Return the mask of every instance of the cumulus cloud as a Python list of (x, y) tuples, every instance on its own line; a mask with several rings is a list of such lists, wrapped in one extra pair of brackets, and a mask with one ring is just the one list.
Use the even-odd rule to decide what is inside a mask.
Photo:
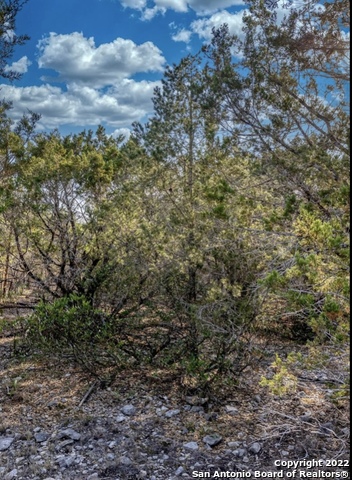
[(17, 73), (22, 74), (26, 73), (28, 71), (28, 67), (33, 63), (26, 57), (28, 56), (23, 56), (22, 58), (17, 61), (13, 62), (12, 65), (9, 65), (5, 66), (5, 72), (13, 71)]
[[(134, 120), (140, 121), (153, 110), (152, 97), (155, 88), (160, 82), (148, 80), (137, 81), (132, 78), (136, 73), (151, 72), (163, 72), (165, 60), (161, 52), (151, 41), (138, 45), (131, 40), (118, 38), (111, 42), (97, 46), (92, 38), (86, 38), (82, 33), (74, 32), (70, 34), (61, 35), (53, 33), (39, 42), (38, 66), (43, 69), (52, 70), (57, 76), (50, 79), (60, 83), (60, 86), (53, 85), (46, 77), (42, 77), (43, 85), (20, 87), (13, 85), (0, 84), (0, 97), (14, 104), (8, 115), (16, 122), (28, 108), (41, 115), (40, 127), (48, 129), (55, 128), (65, 125), (73, 125), (79, 127), (92, 127), (101, 124), (117, 129), (128, 128)], [(26, 72), (31, 62), (25, 56), (7, 68), (22, 73)], [(137, 2), (128, 1), (137, 6)]]
[(243, 17), (244, 13), (248, 13), (248, 10), (244, 9), (233, 14), (225, 10), (219, 11), (208, 17), (203, 17), (193, 21), (190, 25), (189, 29), (181, 28), (178, 31), (174, 21), (169, 25), (172, 30), (176, 31), (171, 38), (175, 41), (189, 43), (192, 35), (195, 34), (200, 38), (208, 42), (212, 40), (212, 28), (218, 28), (225, 23), (229, 26), (229, 33), (239, 36), (243, 35), (242, 29), (243, 25)]
[(145, 0), (121, 0), (121, 4), (125, 7), (127, 7), (135, 9), (142, 9), (146, 7), (147, 3), (147, 1)]
[(243, 0), (153, 0), (152, 8), (147, 8), (147, 2), (143, 0), (121, 0), (121, 4), (124, 6), (143, 11), (142, 18), (145, 19), (150, 19), (158, 13), (163, 13), (169, 9), (178, 12), (186, 12), (190, 9), (192, 9), (199, 15), (209, 15), (217, 11), (233, 6), (244, 5)]
[(116, 139), (117, 138), (121, 136), (119, 135), (123, 135), (124, 137), (124, 141), (126, 141), (130, 138), (131, 134), (131, 130), (127, 128), (117, 128), (119, 129), (115, 129), (111, 134), (111, 138), (112, 137)]
[(229, 12), (224, 10), (214, 14), (208, 18), (203, 18), (196, 20), (191, 23), (191, 27), (192, 32), (196, 34), (201, 38), (207, 41), (211, 40), (212, 36), (212, 29), (217, 28), (226, 23), (228, 25), (230, 33), (236, 35), (240, 36), (244, 33), (242, 32), (243, 22), (243, 16), (245, 12), (248, 13), (248, 10), (244, 9), (236, 13), (232, 14)]
[(102, 123), (115, 128), (125, 128), (136, 120), (140, 120), (152, 110), (152, 103), (151, 99), (154, 88), (160, 83), (145, 81), (137, 82), (130, 79), (123, 79), (120, 84), (116, 84), (105, 92), (91, 87), (73, 83), (67, 86), (67, 90), (54, 86), (46, 84), (40, 86), (18, 87), (11, 85), (0, 85), (1, 95), (9, 101), (13, 102), (13, 108), (10, 112), (11, 119), (18, 120), (27, 108), (42, 115), (41, 126), (48, 129), (57, 127), (61, 125), (88, 126), (95, 126)]
[(199, 14), (206, 15), (210, 14), (216, 11), (235, 6), (239, 6), (244, 5), (243, 0), (188, 0), (189, 6)]
[(150, 20), (155, 17), (159, 13), (163, 15), (166, 13), (166, 9), (162, 7), (155, 6), (152, 8), (145, 8), (142, 13), (141, 19), (146, 21)]
[(187, 12), (188, 8), (188, 4), (187, 0), (154, 0), (155, 5), (162, 8), (169, 9), (173, 10), (177, 12)]
[[(113, 84), (120, 79), (128, 77), (140, 72), (159, 72), (163, 71), (165, 60), (160, 50), (151, 42), (146, 42), (140, 45), (135, 44), (132, 40), (117, 38), (113, 42), (96, 46), (93, 37), (89, 38), (84, 37), (82, 33), (76, 32), (64, 35), (53, 33), (39, 42), (38, 46), (40, 54), (38, 62), (39, 68), (54, 69), (59, 75), (59, 80), (71, 83), (73, 82), (92, 86), (97, 88)], [(44, 76), (44, 80), (50, 80)]]
[(192, 32), (192, 31), (186, 29), (182, 29), (172, 36), (172, 39), (176, 42), (182, 42), (189, 43), (191, 38)]

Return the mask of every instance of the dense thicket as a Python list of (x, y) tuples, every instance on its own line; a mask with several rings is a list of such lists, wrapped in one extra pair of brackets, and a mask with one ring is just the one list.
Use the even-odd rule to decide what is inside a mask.
[(4, 110), (1, 131), (0, 240), (0, 274), (2, 303), (10, 297), (19, 302), (25, 294), (41, 301), (25, 325), (32, 345), (51, 351), (71, 354), (91, 371), (98, 372), (101, 367), (150, 362), (188, 374), (189, 388), (204, 387), (223, 373), (233, 378), (265, 352), (258, 336), (286, 335), (305, 344), (308, 340), (316, 353), (322, 346), (336, 356), (347, 343), (348, 292), (349, 176), (348, 36), (349, 3), (339, 0), (321, 4), (307, 0), (281, 18), (261, 1), (253, 0), (244, 22), (244, 38), (231, 37), (226, 26), (214, 31), (211, 44), (166, 70), (162, 83), (154, 92), (154, 114), (146, 125), (134, 124), (132, 137), (126, 142), (108, 137), (103, 128), (64, 137), (57, 133), (35, 133), (36, 116), (28, 113), (13, 130)]

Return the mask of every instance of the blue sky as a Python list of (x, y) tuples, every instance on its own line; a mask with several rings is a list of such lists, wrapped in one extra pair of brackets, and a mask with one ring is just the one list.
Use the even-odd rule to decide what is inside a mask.
[(14, 103), (10, 115), (16, 121), (28, 108), (42, 115), (39, 127), (47, 130), (58, 128), (64, 134), (90, 128), (94, 129), (100, 124), (104, 125), (108, 133), (125, 133), (133, 121), (145, 121), (152, 112), (151, 98), (167, 64), (177, 63), (184, 55), (197, 52), (203, 43), (211, 38), (211, 29), (226, 22), (233, 33), (240, 34), (242, 15), (246, 8), (240, 0), (29, 0), (17, 17), (16, 33), (29, 35), (31, 39), (23, 46), (17, 48), (10, 62), (12, 68), (23, 74), (22, 79), (11, 84), (0, 80), (0, 96)]

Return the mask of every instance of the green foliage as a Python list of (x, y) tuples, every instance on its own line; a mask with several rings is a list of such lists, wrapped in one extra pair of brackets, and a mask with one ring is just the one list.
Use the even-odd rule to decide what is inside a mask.
[(323, 344), (328, 342), (339, 345), (344, 345), (349, 342), (349, 310), (343, 302), (328, 295), (325, 299), (324, 305), (320, 314), (312, 318), (310, 322), (310, 325), (316, 336), (316, 343), (319, 342)]
[(288, 368), (287, 363), (282, 360), (277, 354), (276, 358), (272, 365), (273, 370), (274, 368), (275, 374), (270, 378), (262, 377), (260, 384), (263, 387), (268, 387), (269, 391), (273, 394), (278, 396), (282, 396), (295, 392), (297, 385), (297, 378), (293, 374), (289, 372)]
[(292, 215), (296, 212), (297, 208), (297, 199), (295, 195), (293, 194), (285, 198), (285, 206), (284, 210), (283, 215), (285, 218), (291, 218)]
[(184, 373), (182, 374), (184, 375), (183, 384), (187, 387), (190, 392), (194, 391), (205, 392), (209, 384), (211, 378), (210, 367), (210, 362), (206, 360), (201, 359), (198, 357), (194, 357), (190, 356), (185, 358), (181, 362), (181, 367)]
[(350, 384), (351, 383), (347, 382), (339, 386), (333, 385), (333, 392), (331, 393), (331, 397), (330, 397), (333, 403), (334, 403), (338, 406), (340, 406), (340, 402), (347, 399), (349, 400), (350, 398)]
[[(96, 130), (63, 137), (57, 132), (35, 134), (36, 115), (30, 112), (11, 130), (6, 101), (0, 108), (0, 264), (1, 296), (16, 295), (21, 289), (43, 299), (28, 322), (28, 339), (41, 350), (72, 355), (91, 372), (112, 365), (147, 363), (176, 370), (189, 379), (191, 389), (207, 389), (217, 378), (234, 379), (257, 358), (252, 336), (275, 329), (275, 334), (288, 337), (313, 349), (317, 365), (323, 362), (326, 345), (342, 352), (348, 340), (349, 251), (348, 114), (345, 84), (349, 78), (343, 62), (347, 46), (340, 25), (346, 25), (345, 0), (332, 1), (324, 10), (316, 9), (316, 2), (303, 2), (279, 22), (261, 0), (251, 0), (242, 38), (231, 36), (226, 25), (213, 32), (212, 42), (196, 55), (167, 68), (160, 88), (153, 93), (154, 113), (146, 125), (134, 124), (133, 136), (125, 143), (108, 136), (101, 125)], [(278, 395), (294, 389), (293, 363), (276, 358), (274, 376), (262, 382)], [(22, 2), (10, 2), (16, 10)]]
[(72, 293), (70, 296), (61, 298), (56, 300), (52, 303), (44, 302), (39, 303), (29, 321), (29, 328), (28, 335), (49, 343), (52, 348), (59, 349), (62, 347), (72, 346), (76, 343), (80, 342), (85, 343), (93, 343), (101, 340), (109, 334), (108, 327), (103, 313), (95, 310), (87, 299)]
[(260, 281), (261, 284), (269, 289), (274, 292), (279, 288), (285, 286), (286, 282), (285, 278), (278, 271), (274, 270), (273, 271), (267, 274), (264, 279)]
[(117, 365), (124, 360), (119, 342), (114, 339), (114, 322), (103, 312), (93, 307), (91, 303), (83, 296), (72, 294), (51, 302), (43, 301), (38, 304), (34, 312), (25, 322), (27, 332), (25, 342), (45, 354), (70, 355), (82, 366), (92, 373), (98, 373), (102, 367)]

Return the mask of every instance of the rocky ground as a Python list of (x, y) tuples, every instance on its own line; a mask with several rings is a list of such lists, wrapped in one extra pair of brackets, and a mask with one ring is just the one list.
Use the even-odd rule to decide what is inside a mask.
[[(207, 397), (189, 396), (173, 378), (157, 370), (123, 371), (107, 389), (93, 389), (90, 396), (86, 395), (94, 381), (68, 362), (53, 361), (47, 362), (13, 356), (13, 338), (6, 336), (0, 342), (0, 399), (1, 403), (0, 444), (0, 478), (6, 480), (126, 480), (130, 479), (165, 480), (188, 478), (264, 478), (275, 476), (287, 478), (293, 468), (286, 468), (287, 461), (299, 461), (303, 472), (310, 472), (314, 478), (325, 478), (321, 472), (341, 472), (346, 470), (344, 463), (349, 454), (348, 410), (345, 401), (331, 402), (330, 391), (323, 373), (311, 372), (299, 381), (297, 391), (283, 398), (275, 397), (259, 386), (260, 376), (271, 368), (267, 362), (257, 369), (248, 369), (238, 386), (225, 389)], [(303, 463), (309, 460), (322, 460), (321, 465), (309, 468)], [(333, 459), (333, 468), (325, 464)], [(282, 466), (275, 466), (275, 461), (282, 461)]]

